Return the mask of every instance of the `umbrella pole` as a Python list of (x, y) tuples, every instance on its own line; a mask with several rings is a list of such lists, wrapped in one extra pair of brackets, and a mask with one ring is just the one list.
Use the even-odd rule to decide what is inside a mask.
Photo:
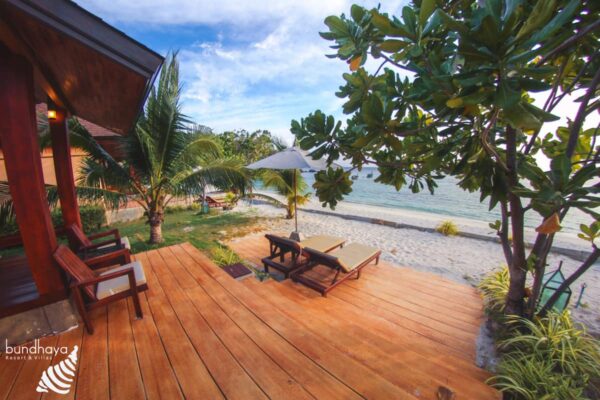
[(297, 171), (298, 170), (294, 169), (293, 181), (294, 185), (294, 206), (295, 226), (295, 231), (297, 234), (298, 230), (298, 220), (297, 195), (297, 180), (296, 175)]

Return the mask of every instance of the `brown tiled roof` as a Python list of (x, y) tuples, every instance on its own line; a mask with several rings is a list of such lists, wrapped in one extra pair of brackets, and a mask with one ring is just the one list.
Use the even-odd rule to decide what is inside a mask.
[[(97, 137), (108, 137), (121, 136), (114, 132), (81, 118), (78, 118), (79, 122), (85, 127), (92, 136)], [(36, 105), (36, 112), (39, 114), (47, 114), (47, 105), (44, 103), (40, 103)]]

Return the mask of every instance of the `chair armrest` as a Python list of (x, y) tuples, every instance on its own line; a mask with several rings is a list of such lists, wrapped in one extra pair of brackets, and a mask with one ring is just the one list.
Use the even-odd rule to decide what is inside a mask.
[(118, 250), (87, 259), (83, 260), (92, 270), (97, 265), (104, 263), (110, 260), (122, 257), (124, 258), (125, 262), (119, 265), (127, 264), (131, 262), (131, 254), (129, 249), (123, 248)]
[(118, 229), (113, 229), (111, 230), (91, 235), (88, 235), (88, 239), (93, 240), (104, 237), (110, 236), (114, 236), (115, 240), (119, 240), (120, 238), (120, 234)]
[(125, 269), (117, 271), (104, 275), (99, 275), (94, 278), (78, 282), (75, 282), (70, 286), (75, 287), (81, 287), (99, 283), (100, 282), (109, 280), (123, 276), (128, 275), (133, 275), (134, 279), (135, 279), (134, 271), (133, 266)]

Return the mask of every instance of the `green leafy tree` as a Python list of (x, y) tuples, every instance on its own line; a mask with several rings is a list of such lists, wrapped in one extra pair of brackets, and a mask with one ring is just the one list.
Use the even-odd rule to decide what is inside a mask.
[(286, 146), (279, 137), (273, 135), (267, 130), (258, 130), (253, 132), (249, 132), (245, 130), (239, 130), (235, 131), (228, 131), (214, 136), (220, 141), (226, 156), (237, 157), (247, 164), (257, 161), (285, 148)]
[[(262, 198), (286, 209), (286, 218), (290, 219), (294, 218), (296, 210), (296, 205), (303, 205), (309, 202), (310, 195), (307, 191), (308, 185), (298, 170), (290, 169), (292, 170), (263, 170), (258, 173), (258, 177), (262, 182), (265, 188), (273, 189), (279, 195), (284, 197), (285, 203), (274, 197), (261, 193), (253, 193), (248, 197), (255, 198)], [(295, 183), (296, 189), (293, 188)]]
[(162, 241), (162, 224), (164, 220), (165, 209), (171, 200), (177, 197), (200, 194), (208, 184), (223, 189), (234, 189), (243, 193), (249, 185), (249, 180), (239, 160), (224, 157), (219, 143), (214, 137), (201, 130), (187, 129), (188, 119), (181, 113), (178, 64), (175, 54), (165, 62), (156, 86), (151, 92), (143, 112), (131, 134), (119, 139), (119, 149), (124, 156), (122, 161), (118, 161), (108, 153), (88, 134), (83, 133), (83, 147), (89, 154), (84, 163), (79, 184), (105, 189), (114, 193), (126, 196), (143, 207), (150, 229), (150, 243), (158, 243)]
[[(599, 2), (576, 0), (493, 0), (485, 1), (413, 0), (397, 17), (354, 5), (349, 16), (330, 16), (324, 21), (329, 29), (320, 36), (334, 42), (332, 57), (348, 62), (351, 72), (343, 75), (344, 82), (336, 96), (345, 99), (343, 110), (349, 117), (345, 124), (318, 111), (299, 121), (292, 121), (292, 130), (303, 149), (311, 149), (315, 157), (327, 156), (329, 163), (345, 157), (356, 170), (366, 165), (377, 165), (380, 175), (376, 181), (399, 189), (406, 185), (415, 193), (425, 189), (433, 193), (438, 179), (448, 175), (458, 177), (460, 188), (481, 194), (481, 201), (488, 200), (490, 209), (500, 208), (502, 219), (496, 225), (510, 272), (510, 282), (505, 309), (507, 313), (532, 316), (536, 309), (547, 257), (561, 222), (574, 207), (589, 214), (593, 222), (598, 220), (599, 163), (598, 128), (583, 129), (585, 119), (599, 108), (600, 57), (598, 53)], [(351, 190), (350, 171), (330, 170), (317, 173), (315, 186), (319, 199), (332, 207)], [(566, 125), (551, 133), (544, 127), (544, 123), (560, 119), (554, 112), (560, 103), (572, 97), (577, 103)], [(537, 236), (529, 252), (524, 244), (524, 215), (535, 212), (541, 220)], [(598, 259), (599, 250), (592, 242), (592, 251), (578, 272), (583, 272)], [(533, 293), (526, 302), (526, 280), (528, 272), (534, 276)], [(373, 74), (362, 66), (369, 58), (380, 64)], [(538, 162), (541, 153), (551, 160), (550, 170), (544, 170)], [(532, 100), (533, 92), (546, 100), (538, 106)]]

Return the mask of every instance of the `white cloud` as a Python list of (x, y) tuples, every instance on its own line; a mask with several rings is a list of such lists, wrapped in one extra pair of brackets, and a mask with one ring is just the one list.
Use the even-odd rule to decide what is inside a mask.
[[(180, 48), (181, 79), (184, 83), (184, 111), (197, 122), (212, 127), (218, 131), (229, 129), (268, 129), (292, 142), (289, 128), (291, 119), (298, 119), (317, 109), (340, 116), (342, 100), (333, 95), (343, 81), (341, 75), (349, 69), (342, 61), (327, 59), (324, 55), (333, 52), (328, 47), (331, 43), (320, 38), (317, 32), (327, 30), (323, 22), (325, 16), (349, 13), (352, 2), (348, 0), (237, 1), (233, 0), (208, 1), (186, 0), (169, 1), (163, 0), (146, 0), (142, 3), (128, 0), (81, 0), (80, 5), (111, 23), (138, 30), (145, 28), (172, 32), (174, 27), (188, 30), (197, 27), (208, 27), (217, 33), (211, 42), (200, 37), (194, 44)], [(397, 11), (403, 0), (389, 1), (383, 6), (386, 10)], [(377, 1), (364, 1), (366, 7), (377, 7)], [(155, 49), (165, 52), (169, 49)]]

